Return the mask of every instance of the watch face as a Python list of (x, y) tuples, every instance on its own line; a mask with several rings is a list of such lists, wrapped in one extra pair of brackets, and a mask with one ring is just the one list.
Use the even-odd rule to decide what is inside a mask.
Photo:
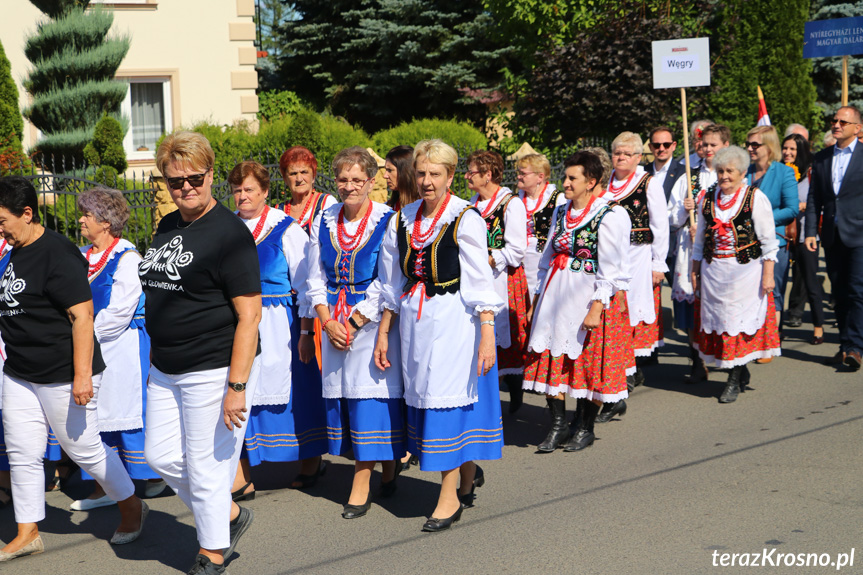
[(233, 390), (237, 392), (244, 391), (246, 387), (246, 384), (242, 383), (230, 383), (229, 385)]

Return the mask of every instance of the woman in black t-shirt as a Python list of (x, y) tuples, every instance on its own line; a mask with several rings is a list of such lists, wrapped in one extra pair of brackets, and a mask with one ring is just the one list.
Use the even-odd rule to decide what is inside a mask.
[(259, 374), (258, 325), (262, 314), (261, 286), (257, 250), (251, 233), (235, 215), (212, 197), (214, 154), (207, 139), (198, 133), (180, 132), (167, 136), (158, 149), (156, 159), (178, 210), (164, 217), (138, 270), (147, 302), (145, 314), (146, 327), (151, 339), (151, 364), (147, 396), (145, 431), (145, 456), (150, 466), (173, 488), (195, 516), (200, 551), (191, 570), (195, 573), (210, 574), (224, 572), (223, 564), (252, 520), (252, 512), (233, 503), (229, 489), (235, 475), (245, 432), (244, 425)]
[(87, 279), (87, 263), (75, 246), (64, 237), (40, 225), (36, 192), (30, 182), (20, 177), (0, 178), (0, 234), (13, 248), (0, 280), (0, 332), (6, 345), (7, 358), (4, 365), (3, 420), (7, 451), (11, 467), (13, 499), (18, 535), (0, 551), (0, 562), (45, 551), (36, 523), (45, 517), (44, 479), (42, 459), (46, 448), (49, 424), (54, 431), (64, 451), (102, 486), (110, 497), (118, 502), (121, 513), (121, 523), (111, 541), (115, 544), (129, 543), (139, 536), (149, 508), (134, 495), (134, 486), (117, 454), (105, 448), (100, 438), (93, 388), (105, 367), (95, 338), (92, 296)]

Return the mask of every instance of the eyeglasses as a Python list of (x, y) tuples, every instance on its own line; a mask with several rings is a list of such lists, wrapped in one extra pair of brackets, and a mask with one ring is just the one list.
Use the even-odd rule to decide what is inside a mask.
[(666, 149), (670, 148), (675, 142), (651, 142), (650, 145), (652, 148), (657, 149), (661, 148)]
[(474, 175), (482, 173), (482, 172), (478, 170), (474, 171), (470, 171), (470, 170), (465, 172), (465, 178), (468, 179), (472, 178), (473, 176)]
[(209, 169), (200, 174), (193, 174), (188, 176), (176, 177), (167, 177), (166, 182), (171, 189), (178, 190), (182, 189), (187, 181), (192, 187), (196, 188), (203, 185), (206, 176), (209, 171)]
[(764, 145), (763, 143), (751, 142), (746, 142), (745, 145), (746, 148), (752, 148), (753, 151), (757, 151), (760, 147)]
[(352, 179), (338, 178), (335, 180), (337, 188), (341, 189), (346, 188), (348, 184), (352, 184), (356, 189), (362, 188), (372, 178), (364, 179), (360, 179), (356, 178)]
[(613, 152), (611, 157), (619, 158), (623, 158), (630, 159), (635, 156), (637, 155), (641, 155), (640, 153), (618, 152)]
[(530, 172), (519, 170), (517, 172), (517, 176), (520, 177), (525, 177), (534, 174), (536, 174), (536, 172)]
[(834, 118), (830, 120), (830, 124), (833, 125), (837, 124), (837, 123), (843, 128), (850, 124), (857, 124), (857, 122), (850, 122), (842, 120), (837, 118)]

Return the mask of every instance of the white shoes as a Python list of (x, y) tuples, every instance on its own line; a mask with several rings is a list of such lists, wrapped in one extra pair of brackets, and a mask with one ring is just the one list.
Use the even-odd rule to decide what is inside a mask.
[(116, 505), (116, 501), (115, 501), (106, 495), (96, 499), (83, 499), (74, 501), (70, 506), (70, 510), (81, 511), (86, 511), (102, 507)]
[(141, 519), (139, 527), (135, 532), (124, 532), (116, 531), (110, 541), (111, 545), (121, 545), (130, 543), (136, 540), (140, 535), (149, 512), (149, 508), (147, 504), (142, 501)]
[(44, 544), (40, 534), (35, 540), (15, 552), (11, 553), (0, 551), (0, 562), (6, 562), (23, 556), (39, 554), (44, 552)]
[(152, 498), (157, 496), (164, 492), (167, 487), (167, 483), (163, 480), (157, 482), (153, 482), (147, 481), (144, 494), (145, 498)]

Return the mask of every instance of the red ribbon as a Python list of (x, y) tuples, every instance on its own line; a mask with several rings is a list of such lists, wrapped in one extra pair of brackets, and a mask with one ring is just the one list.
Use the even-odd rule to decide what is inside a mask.
[(339, 291), (339, 294), (334, 309), (334, 313), (336, 320), (343, 324), (345, 326), (346, 334), (346, 346), (350, 345), (350, 335), (348, 327), (348, 321), (350, 309), (346, 301), (346, 287), (342, 286)]
[(727, 235), (731, 231), (733, 230), (733, 222), (724, 222), (715, 217), (714, 221), (714, 225), (710, 229), (714, 230), (721, 236)]
[(412, 297), (418, 288), (421, 289), (419, 306), (418, 310), (417, 321), (421, 320), (421, 316), (423, 305), (424, 300), (431, 299), (426, 295), (424, 283), (420, 281), (415, 283), (410, 290), (404, 293), (401, 297), (402, 300), (406, 297)]
[(547, 290), (549, 284), (557, 271), (566, 268), (570, 257), (565, 253), (560, 253), (556, 254), (550, 265), (549, 275), (546, 281), (543, 293)]

